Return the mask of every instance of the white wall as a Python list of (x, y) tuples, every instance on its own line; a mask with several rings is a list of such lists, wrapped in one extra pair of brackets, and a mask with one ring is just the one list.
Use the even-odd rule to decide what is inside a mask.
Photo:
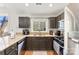
[(18, 18), (16, 13), (11, 11), (12, 12), (8, 12), (8, 23), (9, 23), (8, 27), (8, 31), (13, 30), (15, 32), (16, 32), (18, 28), (17, 25), (18, 27), (17, 21), (18, 23)]

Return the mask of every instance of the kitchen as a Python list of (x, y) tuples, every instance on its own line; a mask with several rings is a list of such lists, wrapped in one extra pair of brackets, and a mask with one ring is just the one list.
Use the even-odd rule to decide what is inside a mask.
[[(65, 41), (64, 39), (67, 37), (64, 38), (64, 30), (65, 30), (64, 26), (65, 22), (63, 21), (65, 21), (65, 17), (67, 17), (67, 15), (65, 16), (66, 11), (64, 11), (65, 7), (69, 4), (65, 3), (51, 3), (53, 4), (49, 3), (25, 3), (27, 4), (23, 3), (10, 3), (5, 4), (0, 4), (1, 5), (0, 8), (1, 8), (0, 11), (0, 26), (1, 24), (0, 31), (0, 55), (63, 55), (65, 54), (64, 51), (66, 47), (64, 47)], [(70, 5), (69, 6), (70, 8)]]

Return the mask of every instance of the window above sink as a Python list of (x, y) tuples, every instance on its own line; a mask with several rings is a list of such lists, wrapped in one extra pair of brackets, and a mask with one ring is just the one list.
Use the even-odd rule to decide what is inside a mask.
[(38, 21), (34, 21), (33, 24), (33, 31), (46, 31), (46, 23), (41, 21), (40, 22)]
[(34, 32), (41, 32), (39, 31), (44, 32), (48, 31), (48, 19), (41, 19), (43, 18), (39, 19), (40, 18), (36, 19), (32, 19), (31, 22), (31, 30)]

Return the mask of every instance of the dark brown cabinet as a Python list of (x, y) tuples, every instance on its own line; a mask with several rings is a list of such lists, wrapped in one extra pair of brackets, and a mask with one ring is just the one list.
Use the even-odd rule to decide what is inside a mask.
[(0, 55), (18, 55), (18, 52), (17, 43), (16, 43), (11, 46), (0, 52)]
[(3, 50), (2, 52), (1, 50), (0, 55), (4, 55), (5, 54)]
[(53, 49), (53, 38), (51, 37), (45, 38), (46, 40), (46, 46), (47, 50), (49, 50)]
[(40, 47), (39, 49), (40, 45), (40, 41), (39, 38), (32, 38), (31, 43), (32, 41), (32, 50), (40, 50)]
[(58, 25), (58, 21), (63, 20), (64, 20), (64, 12), (55, 18), (56, 20), (56, 28), (58, 28), (59, 24)]
[(26, 44), (26, 50), (52, 50), (52, 38), (48, 37), (29, 37), (28, 39), (27, 37)]
[(9, 47), (4, 51), (5, 53), (5, 55), (18, 55), (18, 50), (17, 43)]
[(64, 18), (64, 11), (61, 15), (61, 20), (65, 19)]
[(58, 24), (59, 26), (58, 21), (65, 19), (64, 18), (64, 11), (63, 13), (59, 15), (56, 17), (51, 17), (47, 18), (49, 19), (49, 27), (52, 28), (58, 28)]
[(47, 19), (49, 19), (49, 24), (50, 26), (48, 27), (52, 28), (56, 28), (56, 22), (55, 17), (51, 17)]
[(30, 38), (26, 38), (25, 42), (26, 50), (32, 50), (32, 39)]
[(64, 18), (64, 11), (63, 13), (56, 17), (56, 20), (60, 21), (58, 20), (63, 20)]
[(2, 51), (0, 51), (0, 55), (18, 55), (19, 53), (17, 52), (20, 52), (22, 48), (23, 49), (25, 50), (25, 43), (24, 43), (26, 39), (27, 38), (23, 38), (23, 39), (17, 42), (9, 47)]
[(19, 17), (19, 28), (30, 28), (30, 17)]
[(40, 39), (33, 37), (29, 37), (28, 39), (27, 37), (26, 44), (26, 50), (38, 50), (39, 46), (39, 42), (38, 44), (39, 40)]

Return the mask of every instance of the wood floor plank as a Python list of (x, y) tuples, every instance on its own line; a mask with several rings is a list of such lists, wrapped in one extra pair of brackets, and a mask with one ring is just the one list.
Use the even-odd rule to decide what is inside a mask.
[[(33, 51), (23, 50), (21, 51), (21, 55), (33, 55)], [(56, 55), (58, 54), (54, 51), (52, 50), (48, 50), (50, 51), (47, 51), (47, 55)], [(39, 50), (39, 52), (40, 52), (40, 51)]]
[(25, 55), (32, 55), (33, 53), (33, 51), (25, 51)]
[(21, 50), (20, 56), (21, 55), (25, 55), (26, 50)]
[(51, 50), (47, 51), (47, 55), (56, 55), (58, 54), (54, 51)]

